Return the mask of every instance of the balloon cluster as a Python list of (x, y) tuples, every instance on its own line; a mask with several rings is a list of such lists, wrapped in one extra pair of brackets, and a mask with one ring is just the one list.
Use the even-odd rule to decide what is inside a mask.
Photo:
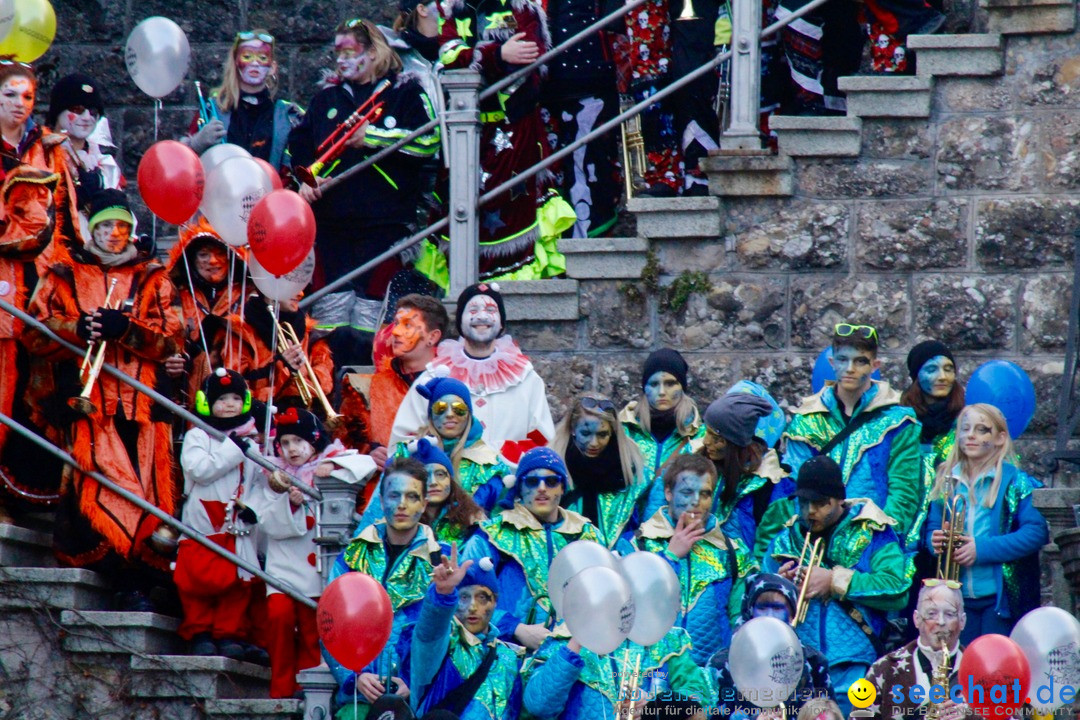
[[(264, 160), (252, 157), (246, 149), (229, 143), (214, 145), (199, 157), (188, 146), (167, 139), (152, 145), (139, 163), (138, 188), (149, 209), (164, 221), (177, 225), (188, 221), (200, 210), (227, 244), (238, 249), (250, 244), (249, 264), (254, 283), (265, 296), (277, 300), (291, 299), (310, 282), (314, 267), (315, 218), (309, 206), (297, 193), (284, 189), (277, 171)], [(138, 24), (128, 37), (125, 56), (130, 76), (143, 92), (156, 99), (175, 91), (187, 73), (191, 49), (182, 28), (165, 17), (149, 17)]]
[(565, 621), (570, 631), (582, 646), (601, 656), (613, 652), (627, 638), (641, 645), (650, 645), (660, 641), (672, 627), (680, 610), (680, 595), (678, 579), (673, 568), (661, 557), (653, 553), (636, 552), (619, 559), (599, 543), (588, 541), (574, 541), (558, 552), (549, 569), (549, 596), (557, 615)]

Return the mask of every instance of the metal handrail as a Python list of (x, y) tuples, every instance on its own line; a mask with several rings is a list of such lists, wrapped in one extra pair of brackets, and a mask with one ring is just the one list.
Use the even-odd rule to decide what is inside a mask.
[[(106, 363), (102, 367), (103, 371), (121, 382), (130, 386), (148, 396), (173, 413), (201, 429), (213, 438), (220, 441), (228, 441), (228, 435), (213, 427), (204, 420), (147, 385)], [(77, 356), (84, 354), (84, 349), (62, 338), (41, 321), (4, 300), (0, 299), (0, 308), (32, 327)], [(322, 501), (322, 495), (318, 490), (298, 481), (293, 475), (275, 465), (255, 450), (243, 449), (245, 456), (265, 469), (271, 471), (281, 470), (289, 477), (292, 485), (313, 500)]]
[(210, 540), (202, 533), (160, 509), (153, 504), (117, 484), (99, 472), (82, 467), (70, 454), (54, 445), (8, 416), (0, 413), (0, 423), (32, 442), (80, 472), (92, 478), (100, 484), (196, 542), (289, 596), (313, 609), (317, 607), (317, 603), (288, 582), (275, 577), (265, 572), (260, 568)]

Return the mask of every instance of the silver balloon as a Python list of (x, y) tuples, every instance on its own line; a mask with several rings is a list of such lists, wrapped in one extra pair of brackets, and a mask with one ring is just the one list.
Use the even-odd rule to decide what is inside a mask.
[(585, 569), (592, 567), (605, 567), (617, 571), (618, 567), (615, 556), (604, 546), (592, 541), (581, 540), (568, 543), (556, 556), (549, 567), (548, 582), (548, 593), (557, 616), (563, 617), (563, 598), (566, 586), (569, 580)]
[(211, 172), (227, 159), (234, 157), (243, 157), (252, 158), (251, 154), (247, 150), (240, 146), (229, 143), (221, 143), (212, 146), (200, 155), (200, 161), (203, 167), (204, 176), (208, 178)]
[(187, 72), (190, 60), (190, 47), (186, 35), (176, 23), (167, 18), (156, 16), (145, 19), (134, 27), (126, 42), (125, 55), (126, 64), (130, 77), (142, 91), (153, 98), (162, 98), (177, 88)]
[(252, 252), (248, 254), (248, 267), (253, 282), (263, 295), (274, 300), (285, 301), (295, 298), (311, 281), (315, 265), (315, 255), (313, 249), (298, 267), (282, 276), (275, 276), (260, 265)]
[(661, 556), (651, 552), (640, 551), (628, 554), (620, 560), (620, 570), (630, 588), (635, 607), (635, 620), (628, 637), (634, 642), (644, 646), (652, 645), (663, 638), (673, 626), (681, 607), (681, 595), (678, 577), (671, 565)]
[(247, 226), (251, 212), (260, 199), (272, 191), (272, 183), (259, 164), (251, 157), (231, 157), (222, 162), (207, 176), (203, 199), (200, 208), (223, 240), (234, 247), (242, 247), (248, 243)]
[(635, 610), (629, 587), (619, 572), (611, 568), (594, 566), (583, 570), (570, 579), (566, 586), (562, 601), (567, 627), (582, 646), (599, 655), (605, 655), (615, 650), (626, 638), (633, 624)]
[(1061, 696), (1061, 687), (1068, 685), (1075, 689), (1080, 685), (1080, 622), (1069, 612), (1057, 607), (1040, 607), (1026, 614), (1015, 625), (1010, 637), (1021, 648), (1028, 660), (1031, 669), (1029, 691), (1033, 706), (1040, 715), (1052, 712), (1065, 704)]
[(745, 699), (761, 708), (779, 707), (798, 686), (804, 667), (804, 657), (802, 645), (794, 631), (787, 623), (772, 617), (758, 617), (746, 622), (733, 636), (729, 652), (729, 665), (735, 686)]

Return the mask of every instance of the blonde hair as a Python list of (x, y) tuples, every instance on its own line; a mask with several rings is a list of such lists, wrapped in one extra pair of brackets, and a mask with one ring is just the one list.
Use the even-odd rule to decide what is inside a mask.
[(829, 718), (837, 720), (843, 720), (844, 716), (836, 702), (830, 698), (826, 697), (814, 697), (806, 701), (798, 713), (796, 720), (814, 720), (824, 715)]
[(375, 24), (368, 19), (358, 20), (352, 20), (341, 23), (335, 30), (335, 35), (346, 34), (351, 35), (362, 46), (373, 51), (376, 56), (371, 65), (375, 78), (381, 78), (389, 72), (400, 72), (403, 67), (400, 57), (389, 45), (385, 37)]
[[(695, 435), (701, 421), (700, 414), (696, 404), (684, 391), (682, 397), (675, 408), (675, 430), (684, 440), (688, 440)], [(636, 417), (644, 430), (651, 434), (651, 408), (647, 398), (643, 392), (637, 403), (636, 410)]]
[[(1009, 433), (1006, 419), (999, 409), (991, 405), (983, 403), (976, 403), (963, 408), (957, 417), (955, 428), (958, 433), (965, 417), (971, 412), (980, 412), (988, 418), (995, 433), (1005, 433), (1005, 442), (997, 451), (994, 460), (995, 473), (993, 481), (982, 503), (985, 508), (991, 508), (996, 500), (1000, 487), (1003, 466), (1008, 458), (1014, 458), (1016, 453)], [(936, 474), (936, 481), (931, 493), (931, 499), (943, 499), (949, 495), (953, 482), (953, 473), (958, 464), (965, 475), (969, 474), (968, 462), (958, 437), (945, 461), (941, 465)]]
[[(584, 408), (582, 401), (587, 399), (610, 402), (609, 398), (599, 393), (585, 392), (576, 397), (569, 411), (555, 429), (555, 435), (549, 447), (565, 459), (569, 445), (572, 441), (573, 428), (582, 417), (594, 418), (608, 424), (612, 433), (612, 442), (617, 443), (624, 484), (628, 486), (643, 481), (644, 459), (639, 448), (622, 430), (615, 410), (606, 411), (597, 406), (591, 409)], [(573, 488), (573, 479), (569, 478), (569, 486)]]
[[(238, 35), (234, 40), (233, 46), (223, 62), (222, 81), (220, 85), (212, 91), (211, 97), (215, 98), (221, 112), (231, 112), (238, 106), (240, 95), (239, 71), (236, 66), (236, 58), (241, 42)], [(273, 58), (276, 54), (276, 43), (271, 43), (272, 59), (271, 71), (267, 77), (266, 85), (271, 97), (274, 96), (277, 86), (276, 62)], [(266, 29), (257, 28), (251, 31), (257, 36), (260, 34), (271, 35)]]

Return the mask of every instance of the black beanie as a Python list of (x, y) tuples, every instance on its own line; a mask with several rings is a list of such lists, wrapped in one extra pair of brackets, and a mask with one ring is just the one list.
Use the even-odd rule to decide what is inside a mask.
[(279, 443), (281, 437), (287, 434), (297, 436), (305, 440), (315, 448), (316, 452), (321, 452), (331, 443), (328, 434), (320, 420), (308, 410), (293, 407), (277, 414), (275, 418), (277, 431), (275, 444)]
[(104, 104), (99, 84), (92, 78), (82, 73), (75, 73), (61, 78), (52, 89), (46, 120), (46, 125), (54, 129), (61, 112), (76, 106), (82, 106), (95, 110), (100, 114), (104, 114)]
[(499, 312), (501, 325), (500, 336), (506, 331), (506, 313), (503, 299), (499, 290), (499, 286), (494, 283), (481, 282), (470, 286), (462, 291), (457, 300), (456, 307), (456, 330), (461, 334), (462, 320), (464, 309), (469, 300), (478, 295), (485, 295), (490, 297), (495, 301)]
[(910, 377), (913, 381), (917, 380), (919, 372), (924, 364), (931, 359), (938, 356), (945, 356), (955, 364), (955, 360), (949, 348), (943, 343), (937, 340), (926, 340), (913, 347), (907, 357), (907, 365)]
[(234, 393), (244, 400), (248, 389), (245, 379), (238, 371), (218, 368), (204, 380), (202, 388), (208, 408), (212, 408), (213, 404), (222, 396), (229, 393)]
[(799, 498), (809, 501), (822, 501), (827, 499), (836, 498), (842, 500), (846, 498), (846, 491), (840, 467), (832, 458), (826, 455), (819, 455), (806, 460), (800, 467), (794, 495)]
[(117, 189), (107, 188), (94, 193), (90, 200), (90, 207), (88, 215), (88, 221), (91, 231), (100, 222), (108, 220), (121, 220), (134, 225), (134, 218), (127, 197), (123, 191)]
[(688, 366), (682, 355), (673, 349), (663, 348), (652, 352), (644, 362), (641, 385), (643, 390), (648, 381), (655, 373), (663, 371), (671, 374), (678, 380), (684, 391), (687, 389), (687, 382)]

